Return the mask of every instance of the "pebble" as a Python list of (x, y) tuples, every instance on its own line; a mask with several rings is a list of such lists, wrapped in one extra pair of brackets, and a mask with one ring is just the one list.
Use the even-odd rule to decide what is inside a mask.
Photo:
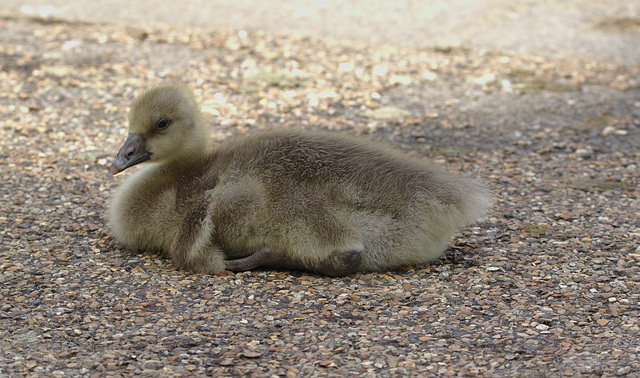
[(411, 114), (407, 111), (397, 107), (388, 106), (375, 109), (371, 109), (364, 112), (361, 114), (365, 117), (370, 118), (377, 120), (399, 120), (407, 117)]

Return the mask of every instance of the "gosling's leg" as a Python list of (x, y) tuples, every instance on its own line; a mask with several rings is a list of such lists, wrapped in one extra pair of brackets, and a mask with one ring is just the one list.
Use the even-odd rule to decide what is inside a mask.
[(268, 249), (262, 249), (244, 258), (229, 260), (224, 260), (225, 268), (232, 271), (244, 271), (251, 270), (257, 268), (261, 266), (272, 266), (271, 264), (275, 263), (275, 255)]
[(226, 269), (233, 271), (242, 271), (251, 270), (260, 267), (278, 268), (292, 270), (308, 270), (306, 266), (299, 262), (281, 255), (272, 252), (272, 250), (266, 248), (258, 251), (246, 257), (238, 259), (224, 261)]
[(233, 260), (224, 260), (225, 268), (232, 271), (242, 271), (251, 270), (260, 267), (268, 267), (295, 270), (305, 270), (333, 277), (340, 277), (355, 273), (359, 270), (362, 260), (362, 251), (358, 250), (352, 250), (335, 252), (326, 259), (314, 267), (309, 267), (299, 262), (274, 253), (269, 249), (262, 249), (247, 257)]

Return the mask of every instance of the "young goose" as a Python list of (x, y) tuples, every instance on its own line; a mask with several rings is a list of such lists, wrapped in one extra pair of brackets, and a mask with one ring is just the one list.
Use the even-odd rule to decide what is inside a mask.
[(331, 276), (343, 276), (359, 271), (378, 271), (399, 266), (424, 263), (438, 258), (452, 234), (485, 214), (492, 201), (488, 190), (479, 180), (454, 176), (382, 145), (336, 134), (289, 131), (262, 132), (251, 136), (238, 136), (212, 149), (208, 147), (206, 122), (189, 89), (172, 85), (162, 85), (148, 91), (135, 100), (129, 116), (129, 134), (111, 167), (111, 173), (115, 174), (145, 161), (152, 162), (128, 178), (115, 194), (110, 207), (109, 222), (115, 238), (128, 247), (139, 250), (152, 249), (162, 251), (178, 266), (195, 272), (218, 273), (226, 269), (237, 271), (265, 267), (306, 270)]

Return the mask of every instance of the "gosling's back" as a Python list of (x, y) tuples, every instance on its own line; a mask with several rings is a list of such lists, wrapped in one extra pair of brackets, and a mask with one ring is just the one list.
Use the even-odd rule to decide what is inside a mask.
[[(453, 175), (380, 144), (328, 133), (311, 133), (281, 130), (236, 138), (216, 148), (208, 159), (210, 177), (205, 181), (216, 182), (212, 198), (217, 203), (223, 199), (238, 209), (224, 211), (225, 217), (220, 219), (218, 241), (226, 251), (245, 251), (259, 246), (261, 240), (311, 265), (316, 256), (325, 256), (332, 249), (362, 248), (363, 252), (362, 270), (380, 270), (395, 266), (427, 262), (438, 257), (455, 231), (477, 219), (485, 213), (491, 202), (489, 192), (480, 181)], [(248, 202), (251, 210), (244, 211)]]

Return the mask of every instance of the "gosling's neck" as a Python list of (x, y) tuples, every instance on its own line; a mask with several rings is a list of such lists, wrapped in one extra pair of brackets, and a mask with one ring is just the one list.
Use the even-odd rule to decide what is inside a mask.
[(204, 124), (204, 120), (200, 119), (197, 126), (194, 130), (193, 134), (186, 142), (179, 151), (168, 159), (162, 161), (158, 161), (165, 169), (179, 172), (196, 164), (204, 158), (211, 150), (207, 128)]

